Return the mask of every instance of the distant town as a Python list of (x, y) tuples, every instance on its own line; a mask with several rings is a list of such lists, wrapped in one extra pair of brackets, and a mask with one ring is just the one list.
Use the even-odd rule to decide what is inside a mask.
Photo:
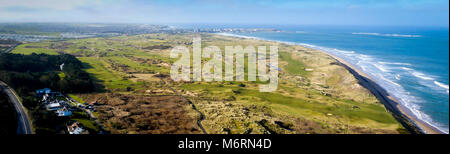
[[(265, 31), (270, 32), (280, 32), (280, 30), (272, 28), (179, 28), (171, 26), (160, 25), (136, 24), (83, 24), (79, 25), (75, 24), (64, 24), (48, 25), (42, 24), (41, 26), (37, 25), (32, 26), (39, 26), (41, 33), (22, 31), (17, 31), (16, 29), (26, 28), (31, 25), (25, 23), (17, 25), (17, 24), (0, 23), (0, 40), (5, 40), (10, 39), (23, 42), (39, 42), (45, 40), (55, 40), (78, 39), (97, 37), (110, 37), (124, 35), (132, 35), (156, 33), (176, 34), (183, 33), (196, 33), (200, 32), (209, 33), (248, 33)], [(15, 30), (7, 30), (9, 29), (13, 29)]]

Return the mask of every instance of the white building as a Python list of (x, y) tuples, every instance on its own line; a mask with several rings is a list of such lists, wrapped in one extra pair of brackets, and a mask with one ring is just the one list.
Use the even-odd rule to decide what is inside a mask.
[(86, 132), (81, 126), (80, 127), (78, 122), (74, 122), (72, 125), (68, 126), (67, 127), (69, 134), (86, 134)]
[(53, 111), (57, 110), (61, 108), (61, 104), (59, 103), (51, 103), (47, 105), (47, 110)]

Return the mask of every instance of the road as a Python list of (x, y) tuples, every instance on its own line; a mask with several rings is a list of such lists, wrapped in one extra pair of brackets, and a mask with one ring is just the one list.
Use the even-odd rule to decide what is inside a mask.
[(8, 86), (4, 82), (0, 81), (0, 88), (6, 93), (14, 107), (16, 111), (18, 120), (18, 125), (17, 134), (33, 134), (32, 129), (31, 123), (29, 118), (26, 112), (24, 107), (19, 99), (19, 98), (12, 89)]

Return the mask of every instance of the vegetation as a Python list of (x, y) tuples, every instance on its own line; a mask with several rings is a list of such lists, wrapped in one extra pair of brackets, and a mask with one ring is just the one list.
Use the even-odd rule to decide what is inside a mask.
[[(18, 54), (4, 54), (0, 56), (0, 79), (16, 89), (21, 94), (26, 94), (35, 90), (48, 87), (52, 89), (59, 90), (64, 93), (75, 92), (90, 92), (94, 91), (93, 83), (87, 73), (82, 70), (83, 64), (72, 55), (65, 54), (56, 56), (41, 54), (22, 55)], [(61, 80), (59, 73), (64, 72), (65, 77)], [(62, 71), (60, 70), (60, 65), (64, 64)]]
[[(42, 108), (38, 98), (35, 97), (34, 93), (36, 89), (48, 88), (65, 93), (74, 92), (80, 93), (87, 92), (93, 92), (95, 89), (94, 84), (88, 74), (82, 70), (82, 62), (73, 56), (66, 54), (58, 55), (36, 54), (34, 53), (29, 55), (15, 54), (10, 54), (9, 53), (0, 55), (0, 79), (16, 90), (20, 96), (24, 105), (30, 112), (36, 132), (37, 133), (49, 134), (60, 133), (62, 127), (68, 122), (68, 118), (57, 117), (54, 112), (49, 112)], [(64, 63), (63, 69), (59, 66)], [(61, 79), (61, 74), (65, 75)]]
[[(199, 129), (191, 125), (201, 116), (186, 104), (179, 106), (170, 101), (160, 98), (171, 98), (176, 101), (179, 97), (169, 87), (191, 100), (206, 117), (201, 123), (208, 133), (362, 133), (404, 133), (404, 129), (369, 91), (358, 84), (357, 80), (343, 67), (339, 65), (334, 65), (335, 61), (327, 55), (318, 51), (281, 43), (221, 36), (209, 34), (201, 34), (203, 46), (214, 45), (224, 50), (224, 46), (247, 45), (260, 46), (279, 45), (279, 65), (281, 69), (279, 77), (279, 85), (277, 91), (269, 93), (262, 93), (258, 91), (260, 82), (173, 82), (168, 76), (171, 64), (177, 59), (169, 59), (170, 48), (179, 45), (185, 45), (192, 49), (192, 38), (200, 34), (165, 34), (157, 33), (131, 36), (122, 36), (106, 38), (93, 38), (74, 40), (41, 42), (24, 44), (20, 46), (12, 52), (37, 56), (33, 53), (57, 54), (62, 53), (69, 54), (80, 61), (76, 66), (89, 74), (90, 80), (95, 83), (97, 94), (82, 94), (72, 98), (103, 103), (96, 108), (101, 122), (114, 133), (200, 133)], [(64, 75), (56, 73), (50, 76), (51, 70), (48, 76), (58, 80), (72, 80), (72, 73), (64, 71)], [(149, 123), (142, 119), (150, 119), (156, 123)], [(184, 124), (189, 127), (179, 128), (179, 124)], [(169, 106), (158, 106), (160, 102)], [(167, 121), (167, 118), (179, 120)], [(78, 93), (72, 89), (71, 93)]]

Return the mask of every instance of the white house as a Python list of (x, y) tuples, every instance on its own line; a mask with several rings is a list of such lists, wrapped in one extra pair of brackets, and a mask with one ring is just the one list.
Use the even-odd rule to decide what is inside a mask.
[(79, 127), (79, 123), (78, 122), (74, 122), (72, 125), (68, 126), (67, 127), (69, 134), (84, 134), (86, 133), (84, 129), (80, 126)]
[(59, 103), (52, 103), (47, 105), (47, 110), (53, 111), (57, 110), (61, 108), (61, 104)]

